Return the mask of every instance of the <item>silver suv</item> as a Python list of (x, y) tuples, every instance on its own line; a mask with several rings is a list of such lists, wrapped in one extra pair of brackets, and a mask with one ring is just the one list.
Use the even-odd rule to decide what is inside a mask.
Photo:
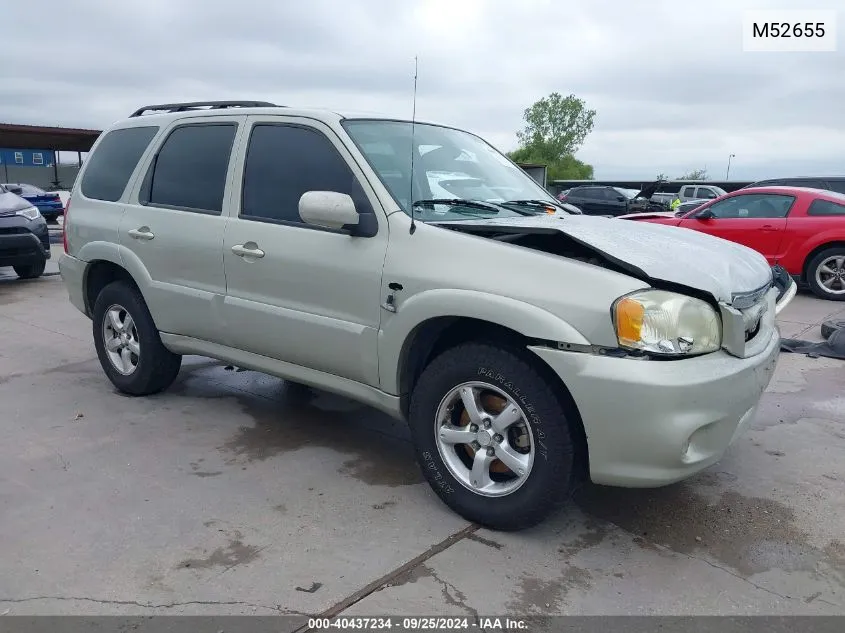
[(493, 528), (520, 529), (539, 522), (582, 481), (632, 487), (658, 486), (681, 480), (716, 462), (751, 419), (774, 370), (780, 344), (774, 316), (794, 295), (794, 284), (779, 289), (767, 260), (750, 249), (697, 232), (665, 226), (567, 214), (553, 197), (497, 150), (473, 134), (440, 125), (281, 107), (251, 102), (153, 105), (112, 126), (100, 136), (75, 185), (65, 217), (65, 252), (59, 264), (72, 304), (92, 319), (94, 345), (106, 375), (121, 392), (144, 396), (167, 388), (176, 379), (183, 353), (202, 355), (351, 397), (409, 421), (422, 471), (443, 502), (468, 519)]

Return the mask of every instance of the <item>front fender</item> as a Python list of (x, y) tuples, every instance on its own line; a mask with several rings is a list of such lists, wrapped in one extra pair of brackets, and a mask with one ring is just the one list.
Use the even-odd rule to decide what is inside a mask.
[(413, 331), (428, 320), (441, 317), (464, 317), (490, 322), (513, 330), (527, 337), (569, 343), (575, 345), (590, 345), (589, 341), (575, 328), (564, 320), (545, 310), (518, 300), (478, 291), (454, 289), (437, 289), (419, 293), (397, 304), (397, 310), (383, 318), (378, 342), (379, 370), (382, 391), (395, 395), (399, 394), (400, 364), (405, 343)]

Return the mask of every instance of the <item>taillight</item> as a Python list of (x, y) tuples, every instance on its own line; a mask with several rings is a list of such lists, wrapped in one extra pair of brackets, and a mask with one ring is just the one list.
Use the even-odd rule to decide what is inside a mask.
[(63, 248), (66, 255), (69, 253), (68, 247), (67, 236), (70, 203), (69, 199), (65, 206), (63, 214), (62, 231)]

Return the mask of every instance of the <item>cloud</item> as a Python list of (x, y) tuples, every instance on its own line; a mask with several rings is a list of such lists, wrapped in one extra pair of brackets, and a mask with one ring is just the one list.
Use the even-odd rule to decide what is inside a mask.
[(52, 2), (32, 0), (4, 5), (4, 23), (16, 25), (4, 31), (4, 61), (0, 68), (0, 118), (10, 122), (102, 128), (146, 103), (225, 98), (263, 99), (283, 104), (374, 111), (405, 117), (411, 114), (414, 56), (420, 59), (418, 117), (470, 129), (505, 150), (515, 147), (523, 109), (550, 92), (575, 93), (597, 111), (596, 126), (578, 156), (594, 164), (597, 177), (648, 178), (661, 171), (671, 175), (706, 165), (713, 176), (721, 176), (729, 153), (735, 153), (731, 175), (741, 178), (813, 173), (842, 173), (845, 158), (840, 107), (845, 100), (845, 53), (743, 53), (740, 29), (745, 8), (800, 8), (798, 1), (713, 0), (705, 5), (693, 1), (547, 0), (384, 0), (281, 2), (270, 0), (242, 0), (236, 4), (191, 0), (145, 0), (134, 3), (94, 0)]

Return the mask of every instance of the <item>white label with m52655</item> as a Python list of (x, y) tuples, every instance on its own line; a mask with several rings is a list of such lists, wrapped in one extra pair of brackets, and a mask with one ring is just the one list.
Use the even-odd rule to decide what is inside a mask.
[(750, 52), (833, 52), (837, 51), (836, 10), (797, 9), (793, 10), (745, 10), (743, 22), (743, 51)]

